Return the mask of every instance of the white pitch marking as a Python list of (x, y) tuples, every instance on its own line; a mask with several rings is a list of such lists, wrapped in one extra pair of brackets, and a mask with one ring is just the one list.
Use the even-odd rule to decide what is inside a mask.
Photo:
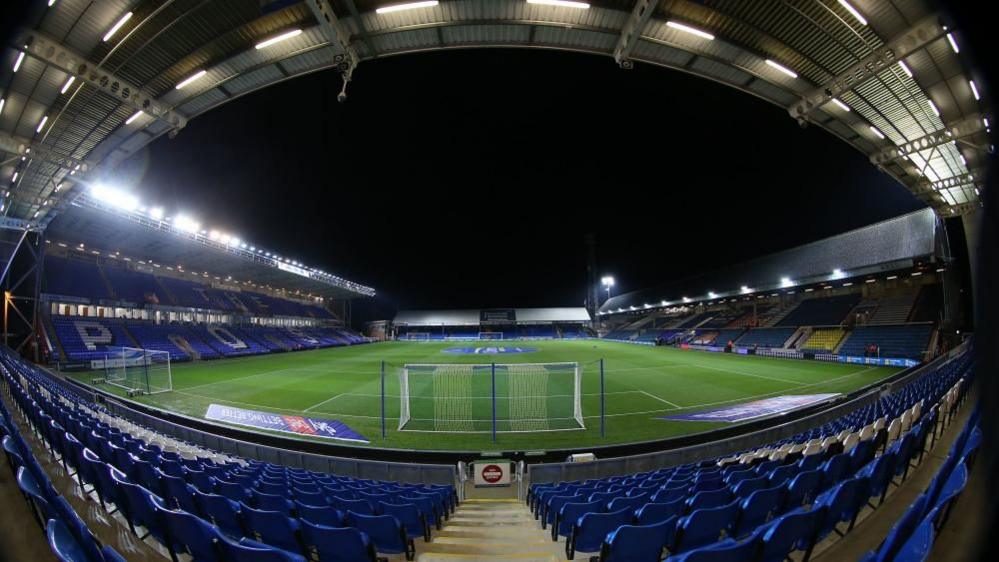
[(682, 409), (682, 407), (674, 403), (652, 394), (643, 390), (639, 390), (639, 392), (649, 397), (660, 401), (673, 407), (677, 409)]
[(322, 405), (332, 401), (344, 395), (341, 393), (333, 396), (325, 400), (307, 408), (302, 411), (304, 412), (308, 412)]

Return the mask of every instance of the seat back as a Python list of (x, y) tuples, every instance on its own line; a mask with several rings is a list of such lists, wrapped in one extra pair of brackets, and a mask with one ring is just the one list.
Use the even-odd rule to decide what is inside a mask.
[(664, 548), (671, 543), (675, 533), (675, 520), (671, 519), (656, 524), (645, 526), (623, 525), (608, 534), (601, 549), (600, 562), (660, 562)]
[(350, 527), (337, 527), (315, 524), (304, 519), (301, 524), (302, 539), (307, 552), (319, 560), (326, 562), (374, 562), (376, 558), (375, 550), (368, 536), (356, 528)]

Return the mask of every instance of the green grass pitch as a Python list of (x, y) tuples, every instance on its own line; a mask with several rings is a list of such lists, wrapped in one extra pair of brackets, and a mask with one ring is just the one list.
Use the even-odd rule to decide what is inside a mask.
[[(285, 414), (338, 419), (371, 440), (370, 446), (430, 450), (541, 450), (563, 448), (583, 450), (587, 447), (650, 440), (706, 431), (725, 425), (720, 423), (660, 420), (659, 416), (780, 395), (848, 392), (890, 376), (899, 369), (692, 351), (592, 340), (468, 343), (389, 342), (366, 345), (173, 365), (173, 392), (135, 398), (142, 403), (200, 418), (212, 403)], [(502, 432), (494, 445), (487, 425), (477, 424), (474, 433), (449, 433), (397, 430), (400, 410), (398, 367), (408, 363), (488, 363), (494, 359), (497, 363), (578, 362), (582, 369), (582, 410), (586, 429), (542, 432)], [(528, 346), (538, 348), (537, 352), (500, 355), (458, 355), (441, 352), (446, 348), (478, 345)], [(381, 438), (380, 397), (380, 365), (383, 360), (389, 364), (386, 377), (387, 438)], [(605, 361), (606, 437), (600, 437), (599, 371), (597, 360)], [(88, 384), (94, 375), (84, 373), (73, 375)], [(121, 394), (120, 389), (102, 384), (103, 389)], [(489, 390), (476, 388), (475, 394)]]

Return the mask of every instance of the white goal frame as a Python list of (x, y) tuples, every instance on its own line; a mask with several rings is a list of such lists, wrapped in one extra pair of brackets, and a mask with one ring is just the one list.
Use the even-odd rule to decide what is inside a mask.
[[(548, 362), (546, 363), (507, 363), (503, 364), (485, 363), (404, 364), (399, 370), (400, 408), (398, 431), (418, 431), (436, 433), (489, 433), (491, 430), (457, 429), (436, 429), (430, 430), (406, 429), (406, 425), (412, 420), (409, 377), (411, 369), (418, 368), (422, 370), (456, 368), (469, 370), (469, 376), (487, 376), (472, 374), (476, 368), (484, 369), (505, 368), (508, 376), (528, 376), (534, 374), (531, 369), (559, 366), (563, 367), (572, 366), (573, 372), (573, 411), (572, 418), (578, 427), (566, 428), (552, 428), (519, 430), (515, 429), (499, 430), (494, 426), (491, 431), (495, 433), (532, 433), (586, 430), (582, 407), (582, 370), (579, 362)], [(491, 400), (495, 401), (498, 397), (493, 395)], [(510, 424), (514, 420), (502, 420)], [(471, 399), (491, 397), (468, 397)], [(438, 376), (435, 372), (428, 376)], [(535, 395), (525, 398), (537, 398)], [(471, 422), (476, 420), (466, 420)]]
[[(156, 394), (172, 391), (172, 370), (170, 353), (166, 351), (126, 347), (110, 347), (104, 361), (105, 379), (106, 383), (126, 390), (129, 396), (144, 394)], [(151, 381), (157, 376), (155, 386)]]
[(501, 341), (505, 339), (504, 332), (501, 331), (497, 332), (483, 332), (479, 331), (477, 335), (478, 340), (483, 341)]
[[(431, 332), (407, 332), (404, 337), (402, 341), (416, 341), (427, 342), (431, 341)], [(412, 337), (414, 336), (426, 336), (424, 337)]]

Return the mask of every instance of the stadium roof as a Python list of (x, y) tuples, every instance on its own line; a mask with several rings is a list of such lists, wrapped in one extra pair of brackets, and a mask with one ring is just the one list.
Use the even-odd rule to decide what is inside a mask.
[(393, 321), (396, 325), (421, 326), (475, 326), (485, 323), (514, 323), (523, 324), (565, 322), (590, 322), (590, 315), (584, 307), (555, 307), (551, 308), (478, 309), (430, 310), (402, 310), (397, 313)]
[(187, 232), (162, 221), (152, 220), (144, 213), (132, 212), (100, 202), (85, 194), (76, 199), (67, 211), (56, 217), (47, 228), (46, 234), (50, 243), (62, 244), (96, 254), (104, 253), (105, 257), (147, 262), (154, 266), (181, 270), (231, 281), (327, 298), (339, 299), (374, 295), (373, 289), (300, 264), (288, 263), (269, 253), (263, 254), (241, 244), (197, 232)]
[[(398, 54), (471, 47), (516, 47), (566, 50), (609, 56), (626, 69), (638, 61), (690, 73), (728, 85), (787, 109), (796, 120), (818, 126), (854, 146), (940, 214), (961, 214), (979, 205), (978, 190), (990, 145), (985, 83), (962, 46), (962, 34), (926, 0), (798, 0), (785, 2), (609, 0), (558, 3), (547, 0), (440, 0), (409, 9), (379, 10), (403, 0), (275, 0), (245, 1), (59, 0), (35, 3), (33, 18), (3, 50), (0, 65), (0, 153), (3, 215), (8, 224), (47, 223), (90, 183), (146, 144), (163, 135), (176, 136), (190, 119), (257, 89), (315, 71), (335, 68), (349, 80), (355, 67), (366, 60)], [(639, 118), (648, 108), (628, 108), (622, 118)], [(690, 133), (673, 132), (677, 143)]]
[(598, 310), (600, 315), (713, 301), (734, 297), (743, 298), (778, 291), (792, 291), (803, 285), (832, 286), (836, 283), (850, 283), (857, 279), (872, 278), (877, 274), (887, 274), (933, 263), (937, 266), (943, 266), (947, 260), (945, 240), (946, 230), (931, 209), (924, 209), (831, 237), (666, 285), (622, 294), (608, 299)]

